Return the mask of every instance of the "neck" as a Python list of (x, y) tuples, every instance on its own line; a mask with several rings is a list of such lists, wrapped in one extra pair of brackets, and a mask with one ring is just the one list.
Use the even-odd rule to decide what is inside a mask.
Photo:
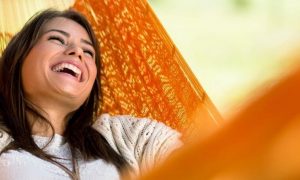
[(51, 124), (53, 128), (54, 132), (52, 131), (51, 126), (43, 120), (38, 117), (34, 116), (28, 112), (27, 113), (27, 117), (31, 125), (32, 129), (32, 134), (36, 135), (47, 136), (51, 136), (53, 132), (54, 133), (58, 134), (63, 135), (66, 128), (67, 123), (71, 113), (69, 112), (65, 112), (58, 108), (54, 109), (44, 109), (43, 107), (43, 112), (40, 112), (42, 116), (46, 118)]

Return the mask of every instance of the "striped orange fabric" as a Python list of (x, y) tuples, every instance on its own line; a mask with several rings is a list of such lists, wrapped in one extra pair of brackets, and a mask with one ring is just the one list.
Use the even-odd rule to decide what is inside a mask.
[(103, 65), (102, 72), (102, 85), (104, 93), (104, 102), (102, 112), (108, 112), (112, 114), (129, 114), (137, 116), (147, 116), (164, 122), (172, 127), (177, 129), (187, 136), (193, 132), (203, 135), (216, 128), (221, 119), (218, 112), (198, 82), (171, 40), (148, 4), (146, 0), (131, 1), (113, 0), (77, 0), (73, 7), (86, 15), (92, 24), (101, 43), (101, 48)]

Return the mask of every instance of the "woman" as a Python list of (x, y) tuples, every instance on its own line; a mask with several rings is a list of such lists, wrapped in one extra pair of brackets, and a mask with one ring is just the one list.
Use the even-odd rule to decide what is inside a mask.
[(91, 27), (85, 18), (78, 13), (71, 10), (61, 12), (52, 10), (47, 10), (37, 15), (27, 23), (19, 33), (14, 36), (1, 56), (0, 75), (1, 90), (0, 99), (0, 179), (116, 179), (120, 179), (120, 172), (125, 168), (136, 174), (150, 168), (155, 162), (159, 161), (176, 148), (180, 146), (179, 133), (162, 124), (145, 118), (139, 119), (129, 116), (111, 116), (105, 113), (99, 117), (96, 116), (101, 101), (100, 80), (100, 54), (97, 40)]

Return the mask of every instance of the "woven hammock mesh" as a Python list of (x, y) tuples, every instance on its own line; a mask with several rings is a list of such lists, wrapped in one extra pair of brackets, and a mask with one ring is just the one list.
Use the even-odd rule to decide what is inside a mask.
[[(103, 100), (102, 108), (98, 111), (102, 113), (106, 112), (112, 114), (128, 114), (140, 117), (149, 117), (159, 120), (176, 129), (182, 132), (185, 137), (195, 133), (202, 134), (209, 132), (217, 127), (221, 120), (220, 115), (198, 82), (164, 29), (148, 4), (145, 0), (128, 1), (118, 0), (77, 0), (72, 7), (82, 13), (88, 18), (92, 25), (100, 42), (102, 62), (101, 77), (102, 82)], [(2, 32), (0, 42), (2, 50), (10, 37), (8, 32)]]

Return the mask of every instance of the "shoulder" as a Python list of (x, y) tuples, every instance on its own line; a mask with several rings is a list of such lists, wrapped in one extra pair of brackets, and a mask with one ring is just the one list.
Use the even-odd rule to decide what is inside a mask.
[[(158, 140), (165, 138), (171, 139), (169, 138), (178, 138), (182, 135), (179, 132), (173, 129), (161, 122), (148, 118), (140, 118), (128, 115), (120, 115), (112, 116), (108, 114), (102, 114), (98, 118), (93, 125), (93, 128), (100, 132), (104, 137), (117, 139), (117, 141), (124, 140), (128, 141), (132, 144), (136, 143), (137, 140), (142, 141), (146, 141), (155, 138)], [(118, 151), (120, 150), (116, 149), (118, 153)]]
[(113, 133), (117, 134), (124, 133), (131, 139), (133, 138), (137, 138), (137, 136), (149, 136), (153, 131), (159, 127), (167, 129), (171, 131), (172, 131), (172, 129), (160, 122), (147, 118), (138, 118), (133, 116), (127, 115), (121, 115), (111, 116), (108, 114), (104, 114), (100, 116), (99, 116), (97, 120), (95, 122), (93, 126), (96, 130), (100, 130), (103, 133), (108, 134)]
[(11, 136), (0, 127), (0, 153), (12, 140)]
[(163, 123), (158, 121), (147, 118), (139, 118), (127, 115), (123, 115), (111, 116), (108, 114), (103, 114), (96, 120), (93, 126), (98, 132), (102, 134), (114, 150), (125, 158), (131, 167), (137, 172), (143, 170), (148, 169), (156, 163), (160, 161), (165, 157), (171, 152), (181, 146), (180, 136), (181, 136), (179, 132), (167, 126)]

